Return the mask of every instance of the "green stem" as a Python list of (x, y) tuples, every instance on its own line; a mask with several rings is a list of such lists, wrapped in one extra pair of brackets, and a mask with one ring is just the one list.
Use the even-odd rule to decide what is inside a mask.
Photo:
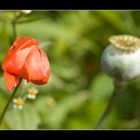
[(118, 92), (121, 86), (118, 82), (119, 81), (115, 81), (114, 84), (114, 89), (112, 95), (106, 108), (104, 112), (96, 126), (95, 129), (101, 129), (105, 122), (108, 116), (111, 111), (114, 104), (116, 100), (117, 95), (118, 97)]
[[(0, 119), (0, 126), (2, 122), (6, 112), (11, 102), (15, 96), (19, 86), (20, 86), (20, 84), (22, 80), (23, 79), (21, 79), (18, 84), (15, 88), (12, 94), (4, 108), (1, 114)], [(13, 39), (14, 41), (17, 36), (16, 26), (16, 22), (21, 16), (22, 18), (22, 14), (19, 14), (17, 17), (15, 14), (15, 18), (12, 22), (13, 35)]]
[(16, 25), (15, 19), (12, 23), (13, 33), (13, 39), (14, 41), (17, 36)]
[(0, 117), (0, 126), (2, 122), (6, 112), (11, 102), (16, 94), (17, 90), (18, 90), (18, 86), (19, 87), (22, 80), (20, 80), (19, 84), (16, 86), (14, 90), (7, 103), (4, 108), (2, 113)]
[(17, 31), (16, 26), (17, 20), (21, 18), (22, 17), (22, 13), (21, 13), (18, 15), (16, 15), (15, 11), (14, 13), (15, 17), (12, 22), (13, 34), (13, 40), (15, 40), (17, 36)]

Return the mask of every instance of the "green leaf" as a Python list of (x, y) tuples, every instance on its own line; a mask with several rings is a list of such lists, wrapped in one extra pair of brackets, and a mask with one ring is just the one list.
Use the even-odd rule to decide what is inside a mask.
[(36, 109), (32, 106), (34, 105), (30, 105), (26, 103), (22, 110), (17, 109), (13, 109), (9, 110), (5, 116), (5, 120), (7, 123), (9, 128), (12, 129), (37, 129), (40, 122), (39, 114), (38, 116)]
[(119, 12), (117, 11), (106, 11), (102, 10), (104, 11), (96, 11), (100, 16), (112, 25), (116, 28), (120, 30), (122, 30), (122, 23), (123, 23)]
[(93, 101), (100, 101), (106, 98), (112, 94), (113, 86), (112, 79), (106, 75), (102, 73), (101, 73), (97, 76), (96, 77), (91, 84), (91, 88), (90, 89), (91, 95), (93, 99)]
[(70, 112), (74, 109), (75, 109), (80, 106), (83, 105), (84, 102), (88, 99), (88, 95), (87, 92), (83, 91), (85, 92), (82, 92), (77, 94), (71, 95), (65, 98), (59, 102), (55, 108), (50, 111), (47, 121), (49, 126), (52, 128), (60, 128), (61, 126), (61, 125), (65, 119), (69, 112)]
[(29, 23), (32, 22), (37, 21), (42, 19), (42, 17), (34, 17), (30, 18), (27, 18), (21, 19), (17, 21), (16, 22), (16, 23), (21, 24)]
[(8, 94), (5, 84), (4, 75), (0, 77), (0, 84), (1, 82), (0, 87), (0, 91), (4, 94), (8, 95)]

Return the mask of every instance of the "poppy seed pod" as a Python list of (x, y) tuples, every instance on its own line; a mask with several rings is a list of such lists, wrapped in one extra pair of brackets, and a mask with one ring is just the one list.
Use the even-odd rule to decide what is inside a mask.
[(49, 79), (50, 75), (50, 67), (48, 59), (44, 51), (39, 48), (39, 44), (36, 40), (31, 37), (25, 36), (21, 36), (23, 37), (18, 37), (8, 52), (2, 64), (2, 67), (4, 71), (4, 75), (6, 83), (6, 86), (9, 92), (15, 87), (16, 87), (19, 82), (20, 79), (23, 78), (25, 79), (29, 82), (31, 82), (38, 85), (42, 85), (47, 83)]
[(109, 40), (111, 44), (105, 49), (101, 57), (101, 66), (104, 72), (108, 74), (110, 76), (118, 80), (125, 81), (132, 80), (140, 76), (140, 39), (136, 37), (128, 35), (117, 35), (109, 37)]

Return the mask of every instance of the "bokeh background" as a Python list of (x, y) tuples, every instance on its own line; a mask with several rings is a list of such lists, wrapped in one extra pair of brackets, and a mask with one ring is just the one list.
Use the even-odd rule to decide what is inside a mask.
[[(51, 70), (51, 76), (48, 84), (42, 86), (38, 86), (31, 83), (27, 85), (23, 83), (23, 85), (20, 89), (17, 97), (21, 95), (20, 93), (24, 94), (28, 94), (28, 89), (32, 88), (37, 88), (39, 91), (35, 100), (26, 99), (26, 100), (22, 110), (13, 108), (13, 104), (11, 104), (5, 116), (1, 129), (94, 129), (96, 124), (104, 110), (111, 96), (113, 88), (113, 80), (101, 71), (100, 60), (102, 52), (109, 43), (108, 39), (111, 35), (122, 34), (128, 34), (140, 37), (140, 11), (109, 11), (99, 10), (95, 11), (81, 10), (75, 11), (33, 11), (28, 14), (24, 14), (17, 22), (16, 26), (17, 32), (17, 36), (31, 36), (40, 42), (40, 46), (46, 53), (49, 59)], [(104, 127), (106, 129), (140, 129), (140, 80), (138, 79), (122, 89), (119, 94), (115, 105), (112, 110)], [(0, 11), (0, 64), (1, 64), (8, 50), (13, 42), (13, 37), (12, 22), (17, 14), (18, 15), (21, 11)], [(0, 110), (1, 112), (10, 95), (6, 90), (4, 81), (2, 68), (0, 66)]]

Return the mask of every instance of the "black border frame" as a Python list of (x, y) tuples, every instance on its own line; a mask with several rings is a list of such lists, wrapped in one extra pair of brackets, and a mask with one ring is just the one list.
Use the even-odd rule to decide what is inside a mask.
[[(51, 1), (45, 0), (8, 0), (10, 1), (5, 0), (1, 2), (0, 7), (1, 10), (19, 10), (23, 9), (42, 10), (139, 10), (140, 6), (138, 0), (55, 0), (49, 0)], [(48, 138), (55, 139), (63, 138), (66, 139), (73, 139), (71, 138), (80, 139), (84, 139), (84, 140), (92, 138), (96, 140), (98, 139), (96, 138), (102, 139), (100, 138), (107, 139), (119, 139), (117, 138), (124, 139), (128, 139), (126, 138), (134, 139), (138, 137), (140, 133), (139, 130), (1, 130), (0, 133), (0, 138), (3, 139), (13, 138), (14, 139), (39, 139), (50, 139)]]
[(11, 0), (3, 0), (2, 2), (1, 0), (0, 9), (3, 10), (13, 10), (28, 9), (45, 10), (110, 10), (108, 9), (115, 10), (135, 10), (140, 8), (139, 1), (140, 0)]

